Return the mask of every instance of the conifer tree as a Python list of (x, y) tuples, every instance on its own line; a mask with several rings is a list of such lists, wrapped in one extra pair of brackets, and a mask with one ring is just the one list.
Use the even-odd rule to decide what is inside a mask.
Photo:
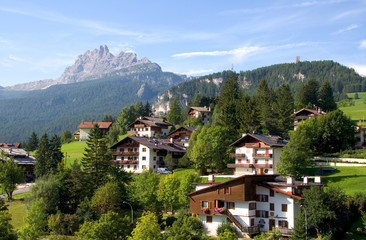
[(197, 93), (194, 97), (193, 101), (191, 105), (191, 106), (196, 107), (200, 107), (201, 98), (199, 94)]
[(291, 117), (292, 112), (293, 114), (294, 104), (292, 94), (288, 84), (284, 85), (283, 83), (277, 90), (276, 92), (277, 100), (275, 106), (275, 110), (276, 112), (278, 125), (277, 126), (278, 130), (277, 134), (281, 135), (283, 137), (288, 137), (288, 131), (292, 129), (293, 129), (293, 120)]
[(296, 98), (297, 108), (313, 108), (314, 104), (316, 107), (318, 104), (319, 87), (319, 83), (316, 79), (311, 79), (305, 84), (300, 85)]
[(63, 157), (63, 153), (61, 151), (61, 142), (60, 137), (58, 137), (55, 133), (50, 140), (49, 143), (49, 158), (46, 165), (48, 174), (49, 173), (55, 173), (57, 170), (58, 164), (62, 161)]
[(229, 128), (232, 132), (236, 132), (239, 127), (239, 124), (236, 117), (237, 115), (237, 106), (241, 93), (239, 87), (238, 80), (236, 74), (232, 74), (232, 76), (225, 81), (222, 87), (222, 89), (218, 97), (218, 101), (214, 111), (214, 125), (224, 126)]
[(334, 100), (333, 93), (333, 91), (330, 85), (329, 81), (325, 81), (322, 86), (320, 90), (319, 97), (319, 108), (320, 106), (322, 110), (326, 112), (335, 110), (336, 108), (337, 110), (337, 106)]
[(304, 211), (300, 211), (297, 216), (296, 219), (294, 229), (294, 231), (291, 237), (292, 240), (302, 240), (306, 238), (305, 221), (305, 216)]
[(38, 139), (38, 138), (35, 132), (32, 132), (32, 133), (28, 141), (26, 148), (27, 151), (33, 151), (37, 149), (39, 140)]
[(151, 115), (152, 113), (152, 111), (150, 103), (147, 101), (146, 102), (143, 108), (143, 114), (141, 115), (146, 116), (147, 116), (147, 117)]
[(106, 139), (102, 137), (102, 133), (97, 124), (95, 124), (89, 135), (89, 139), (87, 142), (87, 147), (85, 148), (85, 152), (81, 162), (84, 170), (90, 178), (90, 180), (96, 188), (105, 184), (106, 179), (112, 163), (111, 155), (107, 146)]
[(258, 90), (257, 93), (257, 104), (258, 114), (262, 130), (261, 130), (263, 134), (275, 134), (277, 131), (277, 124), (276, 120), (277, 118), (276, 113), (272, 110), (274, 110), (274, 105), (275, 95), (272, 89), (268, 87), (267, 81), (264, 79), (262, 79), (259, 84)]
[(240, 99), (238, 104), (237, 107), (237, 120), (240, 125), (240, 129), (239, 127), (238, 132), (239, 134), (246, 133), (251, 133), (254, 131), (258, 131), (260, 127), (260, 123), (258, 119), (258, 110), (256, 106), (256, 97), (250, 97), (246, 95), (243, 95)]
[(174, 97), (174, 98), (170, 105), (170, 109), (167, 115), (167, 120), (172, 123), (176, 125), (182, 122), (182, 110), (178, 102), (177, 97)]
[(40, 177), (48, 173), (47, 168), (47, 163), (50, 156), (49, 151), (49, 142), (48, 137), (46, 133), (44, 133), (41, 138), (38, 145), (35, 156), (36, 158), (34, 170), (36, 177)]

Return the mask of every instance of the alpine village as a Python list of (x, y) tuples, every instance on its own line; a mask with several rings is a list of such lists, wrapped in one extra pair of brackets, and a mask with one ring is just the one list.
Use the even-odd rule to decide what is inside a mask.
[[(31, 108), (34, 114), (27, 113), (29, 118), (35, 118), (42, 111), (49, 111), (49, 127), (34, 124), (26, 131), (10, 125), (2, 133), (0, 175), (1, 192), (0, 205), (0, 239), (226, 239), (366, 239), (366, 171), (365, 126), (363, 120), (353, 113), (356, 107), (366, 109), (366, 79), (351, 69), (332, 61), (302, 62), (298, 56), (295, 63), (275, 65), (252, 71), (242, 72), (225, 71), (189, 79), (185, 77), (162, 72), (159, 66), (145, 58), (138, 61), (135, 54), (121, 52), (119, 56), (112, 56), (106, 45), (80, 56), (71, 67), (67, 68), (58, 81), (78, 78), (83, 82), (43, 85), (43, 101), (49, 105), (50, 111), (45, 106), (38, 108), (37, 98), (30, 96), (9, 106), (15, 100), (1, 100), (8, 110), (9, 121), (14, 111), (21, 119), (21, 108)], [(120, 104), (118, 97), (106, 98), (101, 109), (94, 103), (78, 111), (82, 114), (55, 123), (54, 119), (61, 118), (53, 109), (72, 108), (72, 104), (60, 99), (72, 94), (73, 89), (81, 95), (89, 91), (87, 84), (98, 83), (116, 89), (130, 87), (131, 92), (139, 84), (137, 96), (147, 101), (138, 101), (122, 108), (119, 114), (102, 115), (113, 106), (118, 109)], [(111, 78), (110, 68), (101, 73), (92, 70), (104, 68), (99, 64), (123, 59)], [(160, 81), (166, 88), (155, 98), (151, 98), (154, 81)], [(31, 83), (17, 88), (35, 87)], [(85, 70), (87, 65), (93, 65), (94, 69)], [(87, 115), (88, 110), (100, 115)], [(329, 70), (335, 77), (329, 78)], [(175, 84), (168, 84), (174, 78)], [(145, 77), (144, 83), (138, 81)]]

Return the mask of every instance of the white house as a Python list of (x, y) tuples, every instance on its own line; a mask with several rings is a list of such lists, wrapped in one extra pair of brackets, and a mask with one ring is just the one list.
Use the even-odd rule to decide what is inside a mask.
[(169, 130), (168, 127), (173, 125), (167, 121), (163, 118), (149, 117), (141, 117), (139, 118), (129, 125), (130, 131), (127, 132), (127, 133), (138, 136), (149, 137), (165, 137), (169, 134)]
[(266, 135), (253, 133), (251, 134), (245, 134), (239, 139), (229, 146), (235, 147), (235, 153), (230, 155), (235, 158), (235, 164), (228, 164), (227, 167), (230, 168), (235, 168), (234, 174), (239, 176), (243, 175), (266, 174), (276, 174), (276, 163), (280, 160), (280, 155), (283, 149), (287, 142), (278, 136)]
[(185, 154), (186, 150), (184, 147), (173, 142), (168, 142), (157, 139), (144, 137), (134, 136), (128, 136), (112, 146), (111, 149), (115, 149), (112, 153), (114, 157), (114, 162), (118, 163), (123, 170), (133, 172), (140, 173), (148, 169), (156, 169), (165, 166), (164, 160), (169, 154), (174, 158), (181, 158)]
[(89, 135), (95, 124), (98, 124), (99, 129), (101, 130), (103, 134), (106, 134), (110, 128), (112, 124), (112, 122), (82, 122), (78, 125), (79, 133), (79, 141), (86, 141), (89, 139)]
[(311, 186), (321, 186), (320, 181), (313, 183), (303, 182), (295, 182), (293, 178), (289, 178), (287, 180), (280, 180), (277, 175), (246, 175), (225, 182), (213, 184), (197, 184), (196, 191), (188, 194), (190, 198), (190, 212), (197, 215), (202, 221), (206, 230), (209, 235), (216, 235), (217, 227), (223, 222), (228, 222), (234, 224), (241, 236), (251, 236), (274, 229), (279, 229), (284, 236), (289, 236), (292, 234), (296, 217), (300, 210), (300, 206), (302, 202), (302, 190)]
[(204, 124), (207, 122), (211, 122), (212, 118), (212, 112), (210, 107), (190, 107), (190, 109), (188, 111), (188, 115), (191, 117), (200, 118), (202, 123)]

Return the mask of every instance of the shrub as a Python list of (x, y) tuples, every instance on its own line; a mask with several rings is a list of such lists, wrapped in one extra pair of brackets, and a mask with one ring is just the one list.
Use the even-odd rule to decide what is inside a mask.
[(216, 231), (216, 233), (219, 237), (220, 234), (224, 234), (225, 230), (226, 230), (233, 233), (237, 234), (236, 228), (228, 223), (222, 222), (218, 227)]

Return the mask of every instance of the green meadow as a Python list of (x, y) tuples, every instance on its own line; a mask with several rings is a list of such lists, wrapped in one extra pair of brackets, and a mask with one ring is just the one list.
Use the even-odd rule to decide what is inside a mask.
[(366, 118), (366, 104), (362, 102), (364, 101), (363, 100), (366, 96), (366, 92), (358, 92), (359, 99), (353, 99), (355, 94), (356, 93), (348, 93), (347, 95), (355, 101), (355, 106), (343, 107), (339, 108), (348, 116), (352, 118), (350, 119), (357, 121), (362, 120), (365, 116)]

